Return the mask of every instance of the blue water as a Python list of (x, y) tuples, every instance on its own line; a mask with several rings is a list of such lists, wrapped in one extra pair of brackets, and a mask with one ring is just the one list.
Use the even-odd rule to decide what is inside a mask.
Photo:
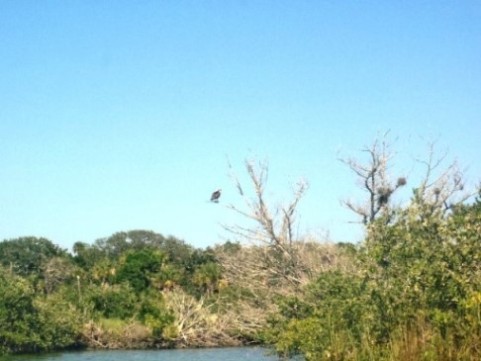
[(11, 356), (1, 359), (7, 361), (27, 361), (31, 360), (36, 361), (244, 361), (248, 360), (265, 361), (278, 361), (278, 358), (270, 353), (268, 349), (257, 347), (237, 347), (235, 348), (195, 349), (167, 350), (134, 350), (94, 351), (72, 352), (33, 355)]

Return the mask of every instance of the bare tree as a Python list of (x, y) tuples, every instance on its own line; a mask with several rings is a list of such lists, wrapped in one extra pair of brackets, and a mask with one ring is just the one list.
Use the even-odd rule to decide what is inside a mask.
[(406, 185), (407, 181), (405, 177), (398, 177), (394, 183), (389, 176), (389, 166), (393, 156), (389, 143), (387, 139), (388, 133), (385, 133), (382, 139), (377, 139), (369, 146), (362, 149), (362, 152), (368, 154), (368, 160), (364, 163), (354, 158), (339, 159), (344, 163), (356, 174), (359, 183), (363, 191), (367, 192), (369, 198), (362, 204), (355, 203), (349, 200), (343, 202), (345, 206), (361, 217), (363, 223), (368, 224), (374, 221), (381, 214), (389, 216), (390, 208), (390, 202), (394, 193), (401, 187)]
[[(343, 202), (348, 208), (361, 217), (363, 224), (370, 224), (381, 215), (385, 216), (388, 223), (392, 220), (392, 195), (400, 188), (407, 184), (406, 178), (402, 176), (392, 181), (390, 166), (394, 157), (387, 137), (389, 133), (385, 133), (381, 139), (377, 139), (369, 146), (361, 150), (369, 156), (367, 162), (363, 163), (354, 158), (339, 159), (345, 164), (356, 174), (360, 186), (368, 195), (367, 200), (360, 204), (349, 201)], [(414, 189), (414, 196), (412, 205), (424, 207), (424, 211), (430, 214), (437, 212), (444, 214), (450, 210), (454, 205), (464, 202), (479, 191), (469, 192), (465, 191), (464, 175), (456, 161), (451, 162), (448, 166), (443, 169), (447, 154), (446, 152), (437, 158), (433, 141), (429, 145), (428, 158), (415, 160), (424, 167), (424, 172), (418, 187)]]
[(447, 157), (447, 151), (436, 157), (435, 146), (435, 142), (428, 143), (428, 156), (426, 160), (420, 159), (415, 160), (424, 167), (424, 174), (419, 186), (415, 189), (414, 196), (414, 204), (418, 206), (423, 206), (430, 215), (438, 211), (442, 216), (452, 209), (456, 204), (460, 204), (466, 201), (478, 193), (478, 189), (471, 191), (466, 190), (464, 172), (461, 170), (457, 161), (453, 161), (443, 168), (445, 162)]
[(295, 227), (296, 221), (295, 217), (298, 204), (308, 188), (307, 182), (303, 180), (298, 182), (293, 190), (293, 198), (285, 204), (274, 207), (269, 206), (265, 196), (265, 192), (268, 175), (268, 166), (266, 162), (245, 161), (245, 166), (252, 189), (252, 197), (245, 192), (245, 188), (235, 174), (231, 174), (236, 187), (245, 204), (242, 209), (230, 203), (227, 207), (254, 223), (254, 226), (224, 226), (227, 231), (237, 237), (250, 242), (255, 246), (259, 247), (254, 253), (262, 256), (262, 260), (256, 259), (257, 267), (263, 268), (266, 272), (271, 274), (272, 279), (276, 279), (280, 282), (286, 281), (297, 287), (302, 281), (302, 273), (306, 271), (305, 267), (299, 257), (299, 240), (297, 236)]

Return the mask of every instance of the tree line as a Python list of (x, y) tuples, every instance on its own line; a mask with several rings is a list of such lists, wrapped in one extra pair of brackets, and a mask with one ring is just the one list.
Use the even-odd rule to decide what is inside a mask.
[[(444, 166), (444, 157), (436, 157), (432, 147), (426, 160), (419, 161), (424, 171), (420, 181), (414, 184), (411, 178), (395, 172), (390, 144), (383, 137), (362, 150), (365, 159), (341, 159), (355, 176), (365, 195), (364, 199), (344, 202), (364, 227), (364, 239), (357, 244), (328, 242), (297, 233), (297, 208), (309, 187), (306, 181), (299, 182), (294, 188), (291, 199), (280, 205), (272, 205), (266, 194), (268, 166), (265, 162), (246, 161), (247, 185), (232, 173), (234, 184), (244, 203), (226, 205), (247, 222), (225, 226), (233, 240), (205, 249), (197, 249), (176, 238), (144, 230), (119, 232), (90, 244), (77, 242), (70, 253), (44, 238), (24, 237), (0, 242), (0, 352), (32, 352), (76, 348), (148, 348), (225, 346), (257, 343), (267, 345), (283, 356), (301, 355), (307, 360), (478, 360), (481, 356), (481, 197), (478, 189), (469, 190), (456, 162)], [(395, 197), (402, 189), (409, 197), (401, 203)]]

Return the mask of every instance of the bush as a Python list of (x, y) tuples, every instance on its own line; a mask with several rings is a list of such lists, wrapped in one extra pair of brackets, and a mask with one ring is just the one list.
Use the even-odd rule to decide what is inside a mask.
[(73, 346), (77, 343), (79, 331), (79, 323), (76, 318), (77, 312), (70, 304), (56, 297), (49, 297), (43, 300), (36, 300), (33, 288), (27, 281), (0, 268), (0, 341), (0, 353), (17, 352), (33, 352)]
[(294, 302), (286, 297), (278, 302), (280, 312), (271, 319), (267, 340), (275, 343), (277, 351), (287, 355), (301, 353), (309, 360), (438, 360), (443, 361), (466, 360), (477, 360), (481, 358), (481, 266), (481, 204), (479, 200), (470, 205), (458, 205), (449, 212), (438, 212), (415, 199), (404, 209), (399, 209), (389, 215), (389, 222), (381, 216), (368, 225), (366, 240), (356, 252), (351, 252), (353, 264), (357, 264), (357, 271), (349, 273), (345, 271), (327, 271), (302, 291), (302, 300)]

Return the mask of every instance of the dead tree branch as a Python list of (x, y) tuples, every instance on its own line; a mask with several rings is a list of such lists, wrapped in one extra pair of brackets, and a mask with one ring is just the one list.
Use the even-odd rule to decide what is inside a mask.
[(388, 174), (389, 166), (393, 156), (387, 137), (387, 132), (381, 140), (377, 139), (369, 146), (361, 150), (368, 155), (367, 163), (363, 163), (354, 158), (340, 159), (357, 177), (362, 190), (367, 193), (368, 199), (360, 205), (349, 200), (343, 201), (345, 206), (361, 217), (363, 223), (366, 224), (372, 223), (380, 214), (386, 215), (389, 221), (390, 208), (390, 203), (392, 196), (400, 187), (404, 186), (407, 182), (405, 177), (398, 177), (396, 182), (392, 182)]
[(223, 227), (230, 233), (242, 239), (265, 248), (266, 252), (263, 253), (262, 267), (268, 267), (270, 273), (278, 278), (296, 285), (302, 283), (300, 274), (304, 268), (299, 259), (296, 248), (294, 244), (299, 241), (294, 233), (296, 210), (299, 202), (308, 188), (307, 182), (301, 181), (297, 183), (293, 193), (293, 199), (285, 205), (271, 208), (265, 196), (265, 191), (268, 175), (268, 166), (266, 162), (245, 161), (245, 167), (252, 190), (250, 198), (236, 175), (232, 175), (236, 187), (245, 204), (243, 209), (230, 203), (227, 207), (250, 221), (254, 221), (254, 227), (248, 227), (236, 225)]
[(435, 143), (431, 142), (428, 146), (428, 156), (426, 160), (416, 159), (416, 161), (424, 167), (424, 175), (420, 183), (419, 187), (415, 189), (414, 199), (414, 203), (419, 206), (424, 206), (431, 214), (438, 212), (443, 215), (450, 211), (456, 204), (463, 203), (477, 194), (479, 190), (469, 191), (465, 190), (465, 178), (463, 170), (461, 170), (457, 161), (453, 161), (446, 167), (442, 169), (443, 163), (445, 163), (447, 156), (447, 152), (442, 153), (440, 156), (436, 157), (435, 147)]

